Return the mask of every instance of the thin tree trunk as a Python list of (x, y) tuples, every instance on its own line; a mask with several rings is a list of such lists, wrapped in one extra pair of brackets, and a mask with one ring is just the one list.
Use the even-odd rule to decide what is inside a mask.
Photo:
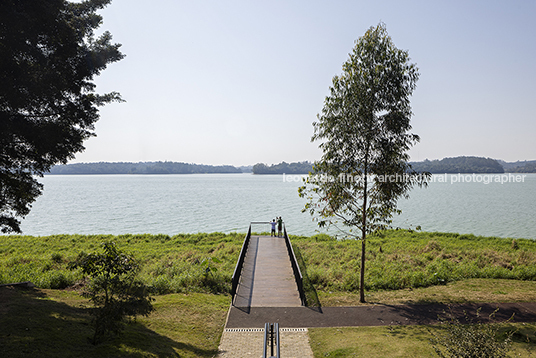
[(361, 303), (365, 303), (364, 285), (365, 269), (365, 248), (366, 244), (365, 239), (366, 233), (362, 231), (362, 247), (361, 262), (360, 283), (360, 301)]
[(367, 186), (368, 182), (367, 178), (368, 170), (367, 172), (368, 162), (368, 153), (365, 155), (364, 172), (363, 202), (362, 225), (362, 248), (361, 257), (360, 280), (360, 302), (365, 303), (364, 285), (365, 271), (365, 259), (366, 235), (367, 201)]

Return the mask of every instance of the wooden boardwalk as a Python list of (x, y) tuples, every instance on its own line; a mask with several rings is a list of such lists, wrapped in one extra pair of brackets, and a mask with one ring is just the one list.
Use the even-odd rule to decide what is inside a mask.
[(297, 307), (301, 306), (301, 302), (297, 286), (290, 261), (284, 238), (280, 237), (260, 236), (252, 236), (241, 273), (239, 285), (233, 303), (235, 307)]

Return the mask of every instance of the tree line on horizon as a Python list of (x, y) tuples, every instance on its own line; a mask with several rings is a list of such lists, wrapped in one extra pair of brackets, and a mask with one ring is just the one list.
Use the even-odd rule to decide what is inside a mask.
[[(532, 161), (514, 162), (508, 163), (489, 158), (470, 156), (461, 156), (459, 157), (449, 157), (438, 160), (425, 160), (421, 162), (410, 162), (413, 169), (418, 172), (427, 172), (435, 174), (481, 173), (503, 173), (507, 172), (520, 173), (536, 173), (536, 160)], [(283, 162), (269, 166), (263, 163), (258, 163), (253, 166), (252, 174), (307, 174), (312, 171), (313, 163), (306, 162), (289, 163)]]
[(269, 166), (263, 163), (258, 163), (253, 166), (252, 173), (255, 174), (308, 174), (312, 169), (313, 164), (307, 161), (301, 162), (287, 163), (283, 161), (283, 162)]
[(467, 156), (469, 157), (461, 156), (463, 157), (445, 158), (441, 160), (433, 160), (431, 161), (427, 159), (421, 162), (415, 162), (411, 163), (413, 169), (418, 172), (422, 172), (455, 174), (460, 173), (504, 173), (505, 171), (502, 165), (496, 160), (489, 158), (477, 157)]
[[(218, 166), (177, 162), (160, 162), (114, 162), (78, 163), (54, 166), (48, 174), (57, 175), (137, 174), (216, 174), (239, 173), (251, 173), (259, 175), (282, 174), (296, 175), (301, 174), (307, 174), (312, 171), (313, 163), (308, 161), (287, 163), (283, 162), (276, 164), (268, 165), (264, 163), (258, 163), (251, 167), (237, 167), (229, 165)], [(536, 161), (510, 162), (504, 162), (489, 158), (477, 157), (455, 157), (438, 160), (425, 160), (421, 162), (411, 162), (412, 168), (418, 172), (429, 172), (434, 174), (481, 173), (536, 173)]]
[(79, 163), (55, 166), (51, 169), (50, 174), (62, 175), (75, 174), (206, 174), (229, 173), (242, 173), (241, 169), (229, 165), (217, 166), (185, 163), (181, 162), (141, 162), (137, 163), (125, 162), (109, 163), (111, 162), (87, 163)]
[(536, 173), (536, 160), (532, 161), (514, 162), (505, 162), (489, 158), (470, 156), (462, 156), (458, 157), (449, 157), (438, 160), (431, 160), (426, 159), (421, 162), (412, 162), (411, 164), (414, 170), (419, 172), (426, 171), (435, 174), (480, 173), (491, 173), (491, 174), (508, 172), (517, 173)]

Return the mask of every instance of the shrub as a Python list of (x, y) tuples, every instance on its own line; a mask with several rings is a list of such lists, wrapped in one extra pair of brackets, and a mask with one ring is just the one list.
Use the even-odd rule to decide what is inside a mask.
[[(509, 350), (514, 332), (512, 331), (507, 333), (505, 338), (498, 339), (499, 333), (499, 327), (497, 323), (483, 322), (474, 323), (467, 315), (468, 314), (464, 311), (466, 321), (470, 324), (463, 324), (450, 312), (448, 319), (443, 321), (444, 333), (436, 333), (429, 331), (432, 336), (430, 341), (434, 350), (440, 358), (478, 358), (482, 357), (491, 358), (502, 358), (506, 357)], [(497, 310), (489, 316), (490, 321)], [(477, 317), (480, 317), (480, 308), (477, 311)]]
[(80, 268), (85, 275), (89, 275), (91, 279), (83, 295), (91, 300), (95, 306), (92, 311), (93, 317), (94, 335), (91, 343), (96, 344), (108, 335), (112, 334), (117, 335), (123, 330), (125, 320), (130, 317), (134, 317), (141, 314), (146, 316), (154, 309), (151, 303), (153, 299), (149, 296), (148, 291), (144, 284), (136, 280), (139, 269), (139, 265), (133, 257), (119, 251), (113, 242), (105, 242), (103, 246), (103, 254), (89, 254), (81, 253), (76, 260), (69, 265), (71, 269)]

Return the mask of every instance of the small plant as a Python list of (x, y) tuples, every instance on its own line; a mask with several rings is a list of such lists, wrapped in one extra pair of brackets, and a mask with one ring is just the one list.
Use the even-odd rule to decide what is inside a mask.
[[(449, 319), (443, 321), (444, 333), (436, 333), (429, 331), (432, 336), (431, 341), (432, 347), (440, 358), (502, 358), (506, 357), (510, 347), (514, 331), (508, 332), (504, 339), (499, 339), (499, 327), (497, 323), (483, 322), (473, 323), (464, 310), (464, 313), (467, 324), (463, 324), (450, 312)], [(498, 309), (489, 316), (490, 321)], [(477, 311), (477, 319), (480, 315), (480, 307)]]
[(53, 253), (51, 256), (51, 260), (56, 263), (62, 263), (63, 259), (63, 256), (61, 254), (57, 253)]
[(517, 241), (514, 239), (513, 238), (511, 246), (513, 250), (517, 250), (519, 249), (519, 245)]
[(103, 253), (96, 253), (92, 254), (80, 253), (77, 259), (68, 266), (72, 269), (80, 268), (84, 274), (90, 276), (91, 280), (83, 295), (91, 300), (95, 306), (92, 311), (93, 317), (93, 323), (95, 331), (92, 340), (93, 345), (99, 343), (102, 339), (111, 334), (117, 335), (123, 330), (125, 321), (130, 317), (134, 317), (141, 314), (146, 316), (154, 309), (151, 303), (153, 299), (149, 296), (148, 291), (144, 284), (135, 280), (140, 268), (135, 258), (118, 250), (114, 242), (105, 242), (103, 246)]
[(213, 272), (218, 272), (217, 268), (212, 264), (215, 263), (220, 264), (223, 262), (217, 258), (213, 257), (209, 257), (207, 258), (202, 260), (200, 264), (202, 268), (205, 279), (208, 279), (209, 275), (209, 274), (213, 274)]

